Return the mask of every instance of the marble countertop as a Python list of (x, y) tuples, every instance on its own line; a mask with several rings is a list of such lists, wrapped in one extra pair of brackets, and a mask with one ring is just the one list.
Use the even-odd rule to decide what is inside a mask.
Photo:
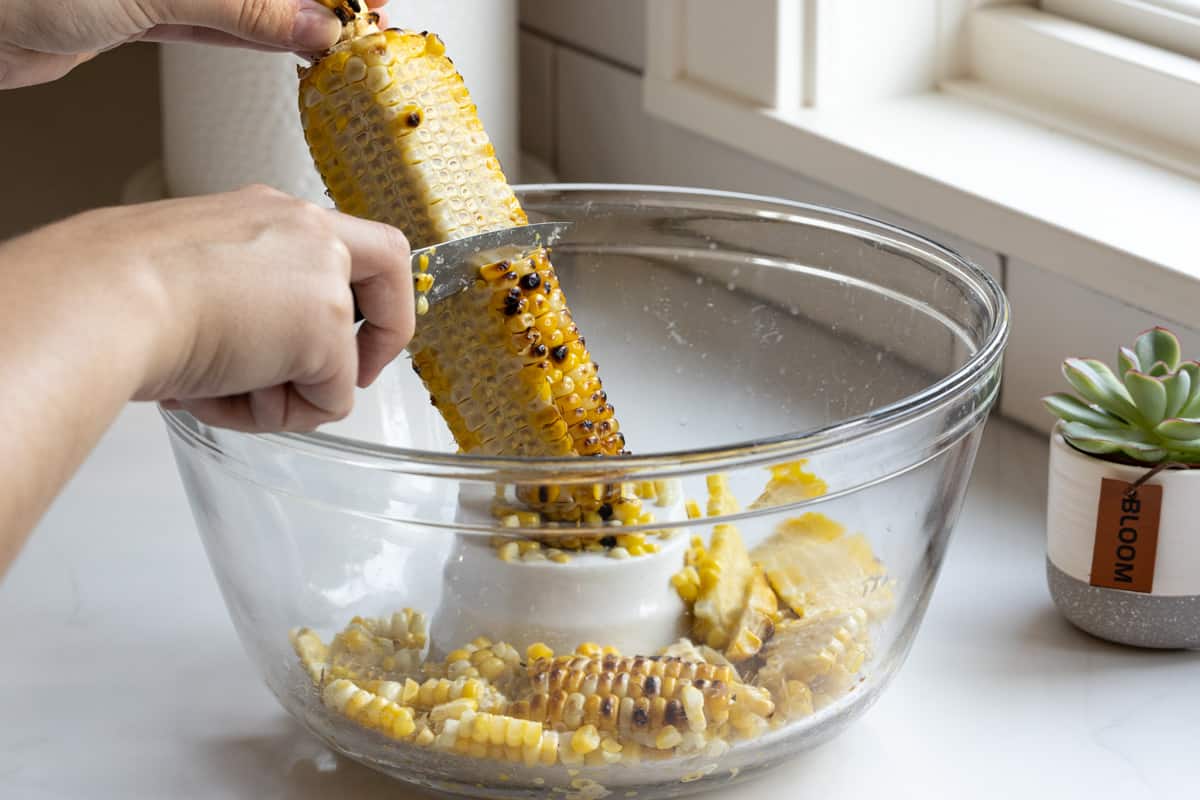
[[(130, 406), (53, 508), (0, 588), (0, 635), (5, 643), (0, 663), (0, 796), (33, 800), (52, 798), (413, 798), (426, 797), (330, 753), (284, 714), (244, 657), (208, 567), (156, 411), (148, 406)], [(922, 798), (1194, 798), (1200, 777), (1200, 653), (1146, 652), (1105, 644), (1073, 629), (1054, 610), (1046, 589), (1043, 568), (1046, 442), (1007, 422), (990, 422), (966, 505), (928, 614), (907, 664), (880, 702), (838, 739), (726, 797), (765, 793), (781, 796)]]

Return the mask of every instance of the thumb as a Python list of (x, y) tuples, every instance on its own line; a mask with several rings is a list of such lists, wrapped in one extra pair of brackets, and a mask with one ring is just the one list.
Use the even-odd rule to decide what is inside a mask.
[(157, 23), (169, 25), (194, 25), (221, 31), (249, 41), (301, 52), (320, 52), (335, 44), (343, 27), (330, 9), (315, 0), (158, 0), (155, 4)]

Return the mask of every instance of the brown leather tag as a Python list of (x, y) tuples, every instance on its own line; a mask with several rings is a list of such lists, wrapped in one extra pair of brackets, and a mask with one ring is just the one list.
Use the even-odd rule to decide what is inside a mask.
[(1105, 478), (1102, 483), (1098, 512), (1090, 584), (1094, 586), (1145, 593), (1152, 592), (1163, 489), (1162, 485), (1144, 484), (1131, 494), (1127, 495), (1133, 484), (1118, 480)]

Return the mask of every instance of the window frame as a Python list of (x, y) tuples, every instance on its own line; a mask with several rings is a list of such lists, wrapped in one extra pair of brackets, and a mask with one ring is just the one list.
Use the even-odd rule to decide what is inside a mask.
[[(1122, 107), (1113, 119), (1105, 85), (1055, 83), (1070, 74), (1063, 54), (1090, 69), (1101, 63), (1106, 82), (1129, 82), (1136, 102), (1155, 97), (1161, 107), (1200, 115), (1200, 81), (1172, 73), (1200, 69), (1200, 62), (1042, 11), (1034, 0), (925, 0), (904, 29), (884, 26), (883, 36), (913, 42), (912, 25), (935, 30), (935, 60), (905, 59), (905, 52), (870, 50), (872, 69), (893, 71), (894, 84), (856, 88), (852, 75), (828, 70), (831, 47), (875, 41), (872, 13), (893, 0), (792, 0), (799, 22), (799, 103), (776, 105), (720, 90), (689, 75), (680, 51), (689, 0), (649, 0), (648, 5), (648, 59), (642, 83), (643, 108), (649, 116), (973, 242), (1169, 319), (1191, 319), (1200, 305), (1200, 265), (1194, 256), (1192, 208), (1200, 207), (1200, 159), (1196, 141), (1147, 127), (1156, 120)], [(1005, 36), (1037, 51), (1022, 58), (1063, 68), (997, 78), (989, 73), (1006, 63)], [(1091, 105), (1069, 107), (1055, 98), (1081, 88)], [(739, 40), (730, 46), (756, 47), (756, 42)]]
[(1200, 13), (1189, 13), (1169, 8), (1170, 0), (1041, 0), (1040, 7), (1045, 12), (1095, 27), (1183, 55), (1200, 59)]

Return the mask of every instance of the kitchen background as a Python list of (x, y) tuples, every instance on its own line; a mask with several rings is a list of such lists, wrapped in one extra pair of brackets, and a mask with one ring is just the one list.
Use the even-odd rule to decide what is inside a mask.
[[(1161, 311), (1169, 307), (1178, 318), (1179, 303), (1130, 302), (1097, 292), (1063, 276), (1064, 269), (1049, 269), (1012, 254), (1018, 244), (984, 247), (952, 231), (930, 225), (921, 205), (891, 202), (887, 206), (843, 190), (836, 169), (819, 169), (826, 180), (820, 181), (682, 127), (646, 110), (643, 82), (647, 69), (647, 3), (659, 0), (522, 0), (520, 7), (520, 144), (525, 155), (521, 168), (506, 167), (529, 182), (555, 177), (564, 181), (680, 184), (765, 194), (845, 208), (895, 222), (959, 250), (1001, 280), (1013, 303), (1014, 325), (999, 413), (1039, 431), (1048, 432), (1053, 422), (1037, 398), (1060, 387), (1059, 365), (1064, 357), (1077, 354), (1107, 358), (1141, 329), (1164, 322), (1180, 333), (1186, 350), (1200, 349), (1200, 318), (1172, 319)], [(162, 156), (157, 47), (138, 44), (109, 53), (54, 84), (0, 94), (0, 173), (5, 176), (0, 238), (87, 208), (119, 201), (129, 176)], [(1123, 187), (1114, 185), (1103, 188), (1116, 202)], [(1134, 216), (1122, 222), (1136, 230), (1143, 222)], [(734, 52), (741, 46), (736, 33), (726, 45)], [(847, 184), (862, 185), (862, 177), (846, 174)], [(994, 157), (980, 146), (980, 159)], [(1048, 173), (1048, 183), (1062, 178)]]

